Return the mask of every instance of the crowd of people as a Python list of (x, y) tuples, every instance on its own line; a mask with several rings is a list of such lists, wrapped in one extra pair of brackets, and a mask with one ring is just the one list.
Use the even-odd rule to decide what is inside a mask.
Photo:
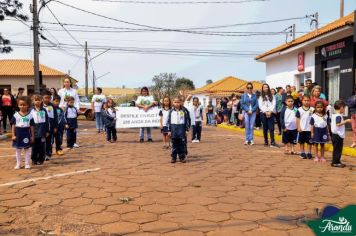
[[(263, 84), (261, 90), (254, 90), (252, 83), (248, 83), (245, 92), (241, 95), (233, 94), (229, 97), (217, 99), (215, 107), (211, 100), (206, 108), (206, 116), (203, 115), (204, 108), (197, 97), (179, 95), (173, 98), (165, 97), (159, 102), (155, 101), (154, 97), (150, 95), (147, 87), (143, 87), (137, 99), (131, 104), (146, 112), (155, 106), (159, 106), (160, 126), (163, 137), (163, 149), (171, 149), (171, 162), (175, 163), (178, 159), (185, 164), (188, 151), (188, 131), (192, 130), (191, 139), (192, 143), (200, 143), (202, 134), (202, 123), (206, 117), (206, 125), (214, 125), (222, 123), (239, 126), (245, 129), (245, 145), (254, 145), (254, 130), (263, 126), (264, 146), (276, 148), (280, 147), (275, 140), (275, 127), (278, 126), (278, 135), (282, 135), (282, 141), (286, 154), (297, 154), (303, 159), (312, 159), (316, 162), (326, 162), (325, 155), (325, 144), (331, 140), (333, 145), (333, 159), (331, 165), (335, 167), (346, 167), (340, 160), (345, 136), (345, 125), (351, 122), (354, 133), (354, 141), (351, 147), (356, 147), (356, 95), (349, 98), (346, 102), (339, 100), (330, 105), (322, 91), (320, 86), (313, 84), (311, 80), (306, 80), (304, 88), (299, 91), (293, 86), (280, 87), (271, 89), (268, 84)], [(23, 96), (23, 91), (21, 87), (15, 97), (6, 88), (0, 98), (0, 117), (3, 123), (3, 133), (7, 132), (7, 120), (9, 120), (12, 133), (13, 146), (16, 150), (16, 164), (15, 169), (21, 169), (21, 151), (25, 152), (25, 168), (30, 168), (30, 155), (32, 160), (32, 165), (40, 165), (52, 158), (52, 147), (55, 143), (55, 154), (63, 155), (62, 147), (63, 137), (65, 132), (68, 149), (78, 147), (77, 138), (79, 99), (77, 91), (72, 88), (70, 79), (65, 79), (63, 86), (57, 93), (56, 89), (45, 90), (40, 94), (35, 94), (30, 98)], [(92, 111), (96, 121), (96, 128), (98, 133), (105, 132), (107, 142), (113, 143), (117, 141), (116, 120), (116, 111), (114, 101), (103, 94), (101, 88), (96, 88), (95, 93), (92, 98)], [(139, 142), (143, 143), (146, 129), (147, 142), (153, 142), (151, 127), (140, 128), (139, 137)], [(347, 106), (351, 114), (351, 119), (344, 120), (343, 115)], [(296, 152), (295, 146), (299, 143), (300, 152)]]

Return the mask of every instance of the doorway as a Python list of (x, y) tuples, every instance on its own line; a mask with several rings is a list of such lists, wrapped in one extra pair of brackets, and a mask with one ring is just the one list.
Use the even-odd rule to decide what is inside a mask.
[(338, 65), (337, 67), (333, 67), (324, 69), (325, 77), (325, 83), (326, 87), (325, 90), (327, 98), (330, 103), (330, 104), (334, 104), (340, 97), (340, 68)]

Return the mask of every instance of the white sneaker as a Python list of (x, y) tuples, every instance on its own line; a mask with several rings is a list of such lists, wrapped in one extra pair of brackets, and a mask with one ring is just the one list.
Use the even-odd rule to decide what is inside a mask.
[(244, 145), (248, 145), (249, 143), (250, 142), (246, 141), (245, 140)]
[(25, 169), (31, 169), (31, 166), (28, 164), (26, 164), (25, 167)]
[(200, 140), (196, 140), (196, 143), (200, 143)]
[(76, 143), (74, 143), (73, 147), (77, 148), (81, 147)]
[(192, 143), (196, 143), (196, 140), (192, 140)]
[(255, 144), (253, 140), (252, 142), (251, 140), (250, 145), (254, 145)]
[(13, 168), (16, 169), (21, 169), (21, 165), (19, 164), (18, 164)]

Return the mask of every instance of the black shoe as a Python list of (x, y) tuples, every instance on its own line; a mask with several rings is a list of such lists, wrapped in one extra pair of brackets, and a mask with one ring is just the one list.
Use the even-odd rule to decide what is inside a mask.
[(36, 161), (32, 161), (32, 165), (38, 165), (38, 162)]
[(148, 139), (147, 142), (153, 142), (153, 140), (152, 139)]
[(309, 160), (312, 159), (312, 154), (311, 153), (307, 153), (306, 155), (308, 160), (309, 158)]
[(182, 159), (180, 159), (181, 164), (182, 163), (186, 163), (186, 159), (184, 158)]
[(43, 162), (37, 162), (37, 165), (43, 165)]
[(270, 145), (268, 143), (264, 143), (264, 146), (267, 147)]
[(144, 139), (140, 139), (140, 141), (138, 142), (143, 143), (144, 141)]
[(300, 156), (301, 159), (307, 159), (307, 155), (305, 153), (301, 153)]
[(171, 163), (176, 163), (176, 159), (171, 159)]
[(270, 147), (273, 148), (280, 148), (280, 146), (279, 145), (275, 143), (271, 143)]
[(346, 167), (346, 165), (342, 163), (336, 163), (338, 164), (331, 163), (331, 166), (334, 167), (342, 168)]

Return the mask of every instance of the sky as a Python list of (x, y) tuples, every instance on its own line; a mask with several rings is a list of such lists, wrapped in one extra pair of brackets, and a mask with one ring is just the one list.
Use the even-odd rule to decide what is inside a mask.
[[(65, 3), (112, 18), (134, 23), (169, 29), (201, 27), (265, 21), (299, 17), (319, 12), (319, 24), (322, 26), (338, 18), (340, 0), (276, 0), (249, 2), (234, 4), (134, 4), (112, 2), (104, 2), (89, 0), (59, 0)], [(95, 57), (107, 48), (128, 47), (178, 49), (201, 50), (210, 50), (246, 52), (257, 55), (284, 43), (286, 38), (284, 34), (274, 35), (226, 36), (191, 34), (179, 32), (74, 32), (73, 29), (98, 30), (109, 30), (103, 29), (65, 26), (71, 36), (58, 25), (43, 24), (42, 34), (56, 44), (72, 44), (76, 47), (65, 51), (41, 48), (40, 63), (67, 73), (79, 81), (79, 87), (84, 87), (85, 75), (84, 49), (78, 44), (84, 45), (87, 40), (91, 57)], [(89, 67), (89, 88), (91, 85), (93, 68), (97, 77), (103, 76), (97, 80), (97, 86), (106, 87), (121, 87), (134, 88), (152, 85), (152, 77), (161, 73), (175, 73), (180, 77), (185, 77), (194, 81), (196, 87), (202, 87), (209, 79), (216, 81), (227, 76), (233, 76), (246, 80), (265, 80), (265, 64), (254, 60), (254, 55), (225, 57), (208, 56), (200, 57), (188, 55), (166, 55), (126, 53), (111, 49), (107, 52), (93, 59)], [(66, 23), (118, 27), (141, 28), (81, 12), (53, 1), (48, 4), (49, 8), (56, 16), (61, 23)], [(295, 20), (265, 24), (239, 26), (210, 30), (219, 31), (248, 32), (279, 32), (296, 23), (297, 36), (312, 30), (309, 19), (304, 18)], [(19, 21), (0, 21), (0, 33), (14, 43), (32, 43), (32, 31)], [(9, 54), (0, 54), (0, 59), (33, 59), (33, 51), (31, 47), (13, 46), (14, 51)], [(40, 12), (40, 22), (57, 22), (46, 7)], [(356, 9), (356, 0), (345, 0), (345, 15), (350, 13)], [(23, 12), (32, 18), (29, 10), (30, 0), (23, 0)], [(100, 50), (92, 47), (100, 45)], [(42, 45), (49, 42), (41, 40)]]

